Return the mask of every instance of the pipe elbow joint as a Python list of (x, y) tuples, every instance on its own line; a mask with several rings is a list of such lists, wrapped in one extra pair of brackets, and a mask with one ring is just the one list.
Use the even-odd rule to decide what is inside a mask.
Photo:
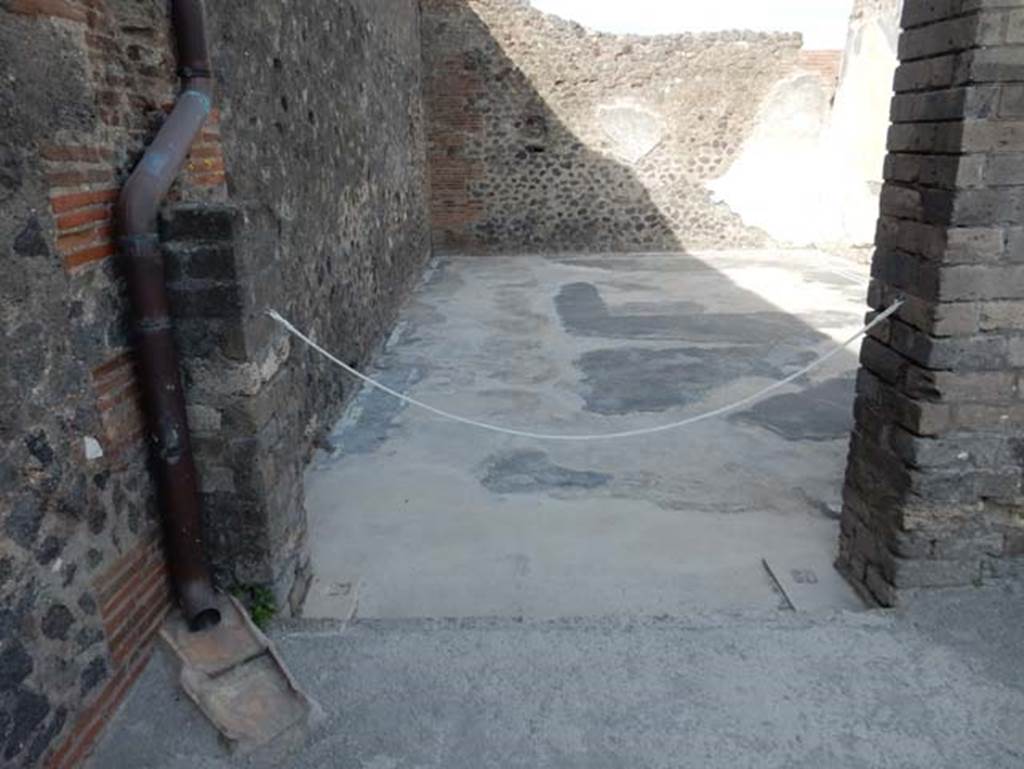
[(159, 201), (155, 190), (148, 190), (143, 177), (135, 172), (122, 189), (116, 208), (116, 215), (120, 233), (124, 237), (132, 237), (156, 232)]

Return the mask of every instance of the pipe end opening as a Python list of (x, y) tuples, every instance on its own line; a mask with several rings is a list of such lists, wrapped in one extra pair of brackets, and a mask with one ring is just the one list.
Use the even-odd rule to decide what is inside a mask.
[(220, 611), (214, 608), (209, 608), (203, 610), (191, 619), (189, 623), (189, 627), (192, 632), (199, 632), (210, 629), (218, 625), (221, 620), (221, 615)]

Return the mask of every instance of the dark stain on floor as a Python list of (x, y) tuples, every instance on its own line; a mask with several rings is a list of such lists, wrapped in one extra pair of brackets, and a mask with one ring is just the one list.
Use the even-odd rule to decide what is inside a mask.
[(855, 392), (855, 376), (845, 376), (827, 380), (809, 387), (800, 392), (783, 394), (764, 400), (748, 410), (735, 415), (730, 419), (754, 424), (774, 432), (791, 441), (809, 440), (820, 441), (841, 439), (848, 435), (853, 425), (852, 408)]
[(483, 464), (482, 485), (490, 491), (501, 494), (578, 490), (591, 490), (605, 486), (611, 482), (612, 476), (604, 473), (577, 470), (554, 464), (543, 450), (519, 450), (492, 455)]
[(785, 312), (770, 311), (747, 313), (707, 313), (699, 302), (670, 302), (665, 305), (672, 311), (657, 313), (658, 303), (643, 305), (643, 312), (636, 312), (639, 308), (636, 303), (628, 306), (634, 311), (612, 314), (594, 284), (577, 282), (564, 285), (555, 298), (555, 304), (564, 328), (574, 336), (616, 339), (667, 339), (697, 343), (762, 344), (795, 341), (805, 344), (813, 344), (823, 338), (821, 334), (798, 318)]
[(752, 376), (779, 378), (783, 376), (775, 366), (765, 362), (754, 347), (724, 347), (712, 349), (690, 347), (655, 350), (644, 348), (624, 347), (592, 351), (581, 356), (576, 363), (583, 375), (584, 397), (586, 410), (605, 415), (623, 415), (638, 412), (660, 412), (698, 402), (714, 388), (739, 378)]
[[(330, 436), (329, 440), (337, 454), (369, 454), (378, 450), (388, 439), (398, 417), (407, 407), (404, 403), (375, 388), (366, 387), (362, 390), (350, 408), (359, 408), (354, 425), (346, 426), (339, 432)], [(425, 377), (422, 368), (402, 366), (394, 369), (386, 369), (376, 374), (377, 380), (399, 392), (407, 392)]]

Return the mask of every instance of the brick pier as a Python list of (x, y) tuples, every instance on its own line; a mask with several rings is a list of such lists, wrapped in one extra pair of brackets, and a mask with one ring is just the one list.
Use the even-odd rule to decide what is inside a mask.
[(885, 606), (900, 603), (922, 589), (978, 584), (1020, 575), (1024, 553), (1024, 489), (1024, 403), (1020, 382), (1024, 369), (1024, 2), (1001, 0), (910, 0), (905, 8), (883, 190), (869, 304), (878, 311), (904, 293), (907, 305), (864, 343), (844, 500), (839, 564), (852, 582)]

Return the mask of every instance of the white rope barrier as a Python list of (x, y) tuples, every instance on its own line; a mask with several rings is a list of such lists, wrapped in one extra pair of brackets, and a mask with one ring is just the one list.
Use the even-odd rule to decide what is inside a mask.
[(679, 429), (731, 413), (761, 400), (772, 393), (792, 383), (818, 368), (895, 314), (904, 303), (901, 298), (847, 340), (789, 376), (737, 401), (685, 419), (653, 427), (626, 431), (595, 434), (551, 434), (515, 429), (489, 423), (458, 415), (433, 406), (401, 393), (358, 371), (333, 355), (300, 331), (275, 310), (268, 310), (267, 314), (291, 334), (349, 374), (369, 385), (407, 404), (421, 409), (442, 418), (480, 429), (501, 434), (543, 441), (583, 442), (633, 438)]

